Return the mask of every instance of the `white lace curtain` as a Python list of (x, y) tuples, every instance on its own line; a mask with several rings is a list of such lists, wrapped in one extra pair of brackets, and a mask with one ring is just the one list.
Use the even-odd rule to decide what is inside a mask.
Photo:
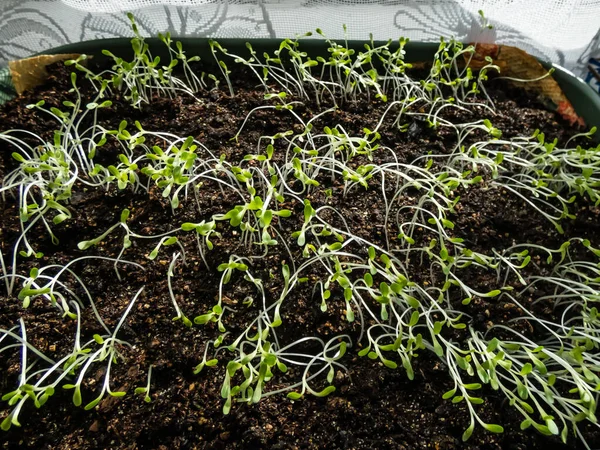
[(0, 67), (10, 60), (23, 58), (44, 50), (74, 42), (132, 35), (124, 12), (134, 12), (143, 35), (151, 36), (159, 32), (169, 31), (176, 36), (228, 37), (249, 39), (293, 37), (319, 27), (330, 37), (343, 38), (343, 24), (347, 25), (348, 39), (367, 39), (372, 32), (376, 40), (406, 36), (413, 40), (432, 41), (444, 36), (469, 41), (479, 22), (478, 10), (482, 9), (494, 27), (497, 42), (520, 47), (534, 55), (563, 66), (584, 77), (588, 74), (589, 59), (600, 52), (600, 0), (317, 0), (0, 0)]

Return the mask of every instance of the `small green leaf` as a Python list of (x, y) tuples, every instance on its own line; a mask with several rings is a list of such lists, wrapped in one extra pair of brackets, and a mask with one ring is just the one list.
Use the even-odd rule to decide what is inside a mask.
[(223, 413), (224, 415), (228, 415), (230, 411), (231, 407), (231, 397), (228, 397), (223, 407)]
[(85, 411), (92, 409), (101, 401), (102, 397), (99, 397), (87, 404), (84, 408)]
[(387, 367), (391, 369), (396, 369), (398, 364), (393, 361), (385, 359), (382, 359), (383, 364)]
[(418, 322), (419, 321), (420, 313), (417, 311), (413, 311), (413, 312), (409, 321), (408, 326), (411, 327), (415, 326)]
[(487, 348), (486, 349), (487, 352), (494, 352), (497, 348), (499, 344), (499, 340), (497, 338), (493, 338), (488, 344)]
[(532, 372), (533, 368), (532, 364), (530, 363), (525, 363), (522, 368), (520, 372), (521, 377), (522, 376), (525, 376)]
[(462, 436), (463, 443), (464, 442), (466, 442), (471, 436), (474, 430), (474, 424), (471, 424), (465, 431)]
[(196, 229), (197, 225), (198, 224), (188, 222), (181, 224), (181, 229), (184, 231), (191, 231)]
[(298, 400), (302, 398), (304, 396), (300, 393), (296, 392), (289, 392), (287, 395), (288, 398), (292, 400)]
[(92, 240), (88, 241), (82, 241), (77, 244), (77, 247), (81, 250), (85, 250), (93, 246), (94, 245), (96, 245), (96, 242)]
[(209, 322), (214, 317), (214, 313), (210, 313), (198, 316), (194, 318), (194, 323), (198, 325), (203, 325)]
[(177, 237), (175, 237), (173, 236), (164, 241), (163, 245), (165, 246), (169, 246), (174, 244), (177, 243), (178, 240)]
[(82, 403), (82, 398), (80, 388), (78, 385), (74, 387), (75, 388), (73, 396), (73, 402), (75, 406), (80, 406)]
[(21, 163), (24, 163), (25, 161), (24, 157), (18, 153), (14, 152), (12, 153), (12, 157), (16, 160)]
[(13, 391), (3, 395), (1, 399), (3, 400), (1, 401), (7, 401), (14, 397), (15, 396), (19, 395), (19, 391), (18, 390), (14, 390), (16, 391)]
[(314, 394), (315, 396), (320, 397), (324, 397), (332, 393), (336, 390), (335, 386), (329, 386), (327, 387), (321, 391)]
[(363, 357), (367, 355), (369, 353), (370, 349), (371, 348), (367, 347), (358, 352), (358, 356)]
[(551, 419), (546, 421), (546, 426), (547, 426), (549, 431), (554, 435), (558, 435), (559, 434), (559, 430), (554, 420)]
[(329, 384), (331, 384), (333, 380), (335, 374), (335, 370), (333, 366), (331, 366), (329, 371), (328, 372), (326, 379)]
[(369, 247), (368, 252), (369, 258), (370, 260), (374, 260), (376, 256), (376, 253), (374, 247), (370, 246), (372, 247)]
[(484, 295), (484, 297), (488, 297), (490, 298), (495, 297), (501, 294), (501, 290), (493, 290)]
[(526, 419), (521, 422), (520, 427), (521, 430), (524, 430), (528, 428), (532, 425), (532, 421), (530, 419)]
[(502, 426), (495, 424), (484, 424), (483, 427), (487, 430), (493, 433), (502, 433), (504, 432), (504, 428)]
[(344, 297), (347, 302), (348, 302), (352, 299), (352, 295), (353, 293), (351, 288), (347, 288), (345, 289), (344, 290)]
[(445, 400), (449, 399), (454, 396), (456, 392), (456, 388), (454, 388), (444, 393), (442, 397)]
[(7, 431), (11, 428), (12, 422), (12, 416), (10, 413), (2, 422), (0, 425), (0, 429), (4, 430), (2, 431)]

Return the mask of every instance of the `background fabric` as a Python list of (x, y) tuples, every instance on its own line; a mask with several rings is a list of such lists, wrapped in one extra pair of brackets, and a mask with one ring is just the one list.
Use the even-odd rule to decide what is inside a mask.
[(582, 77), (587, 77), (589, 58), (600, 54), (600, 0), (325, 0), (1, 0), (0, 5), (0, 66), (4, 66), (8, 60), (24, 58), (40, 51), (74, 42), (103, 38), (130, 36), (131, 32), (125, 11), (134, 12), (142, 34), (149, 36), (169, 30), (174, 36), (227, 37), (242, 38), (293, 37), (319, 27), (331, 38), (344, 38), (343, 24), (347, 25), (348, 39), (368, 39), (371, 32), (376, 40), (406, 36), (413, 40), (432, 41), (451, 36), (467, 41), (478, 35), (480, 19), (477, 10), (482, 9), (495, 28), (492, 36), (497, 42), (520, 47), (532, 54), (565, 67)]

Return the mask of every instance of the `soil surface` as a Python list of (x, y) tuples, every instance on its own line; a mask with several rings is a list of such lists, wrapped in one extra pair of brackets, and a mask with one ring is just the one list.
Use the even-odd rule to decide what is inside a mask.
[[(319, 336), (325, 340), (347, 333), (354, 343), (342, 360), (348, 372), (338, 371), (333, 382), (337, 390), (323, 399), (308, 395), (294, 402), (282, 394), (267, 397), (255, 404), (234, 403), (230, 413), (224, 416), (220, 392), (228, 356), (226, 350), (216, 354), (220, 364), (193, 374), (208, 342), (220, 335), (215, 323), (185, 327), (175, 316), (166, 276), (174, 247), (162, 248), (154, 262), (146, 258), (157, 240), (133, 239), (133, 245), (124, 252), (124, 259), (141, 264), (145, 270), (120, 264), (118, 279), (111, 261), (77, 262), (71, 267), (85, 284), (107, 326), (112, 330), (141, 286), (145, 286), (118, 335), (132, 346), (119, 349), (124, 358), (111, 367), (111, 389), (128, 392), (123, 398), (106, 397), (91, 411), (72, 405), (72, 391), (60, 389), (38, 410), (28, 401), (20, 417), (22, 426), (0, 433), (1, 448), (62, 449), (232, 449), (239, 448), (300, 449), (568, 449), (582, 445), (571, 434), (568, 446), (531, 429), (520, 431), (521, 416), (493, 390), (484, 386), (482, 396), (487, 401), (476, 410), (484, 421), (504, 425), (505, 433), (491, 434), (478, 426), (466, 444), (460, 438), (469, 421), (465, 402), (455, 404), (441, 397), (453, 385), (443, 362), (432, 352), (422, 351), (414, 361), (415, 379), (409, 380), (401, 366), (395, 371), (358, 353), (359, 324), (346, 321), (344, 296), (335, 291), (323, 313), (309, 281), (295, 290), (282, 311), (284, 324), (278, 332), (283, 345), (305, 336)], [(117, 189), (113, 182), (111, 189), (77, 187), (69, 205), (73, 218), (51, 228), (61, 244), (55, 246), (42, 226), (34, 229), (36, 249), (45, 255), (39, 260), (19, 257), (17, 273), (27, 275), (32, 267), (66, 263), (84, 255), (116, 256), (121, 250), (123, 233), (118, 229), (98, 245), (82, 252), (76, 244), (98, 236), (118, 221), (123, 208), (132, 211), (127, 223), (134, 232), (150, 236), (179, 228), (184, 221), (197, 223), (235, 207), (240, 198), (209, 183), (201, 187), (197, 202), (191, 194), (174, 212), (153, 183), (148, 192)], [(112, 106), (99, 112), (98, 121), (107, 128), (117, 128), (120, 120), (140, 121), (145, 129), (193, 137), (232, 163), (255, 151), (259, 136), (296, 129), (298, 124), (287, 111), (256, 111), (237, 141), (231, 140), (252, 108), (264, 104), (263, 93), (248, 76), (233, 77), (236, 96), (231, 99), (224, 90), (199, 92), (198, 101), (184, 96), (174, 99), (157, 98), (137, 111), (117, 96)], [(486, 254), (521, 241), (555, 248), (572, 236), (588, 238), (596, 248), (600, 246), (600, 210), (579, 197), (571, 207), (576, 218), (563, 220), (564, 236), (539, 214), (531, 213), (520, 198), (498, 190), (475, 187), (462, 193), (454, 218), (454, 236), (469, 240), (469, 248)], [(186, 252), (186, 264), (175, 267), (172, 290), (182, 310), (190, 319), (207, 312), (215, 303), (222, 273), (216, 268), (233, 254), (243, 256), (260, 255), (263, 250), (241, 245), (236, 231), (225, 222), (217, 223), (223, 238), (214, 238), (214, 249), (205, 253), (208, 269), (199, 254), (193, 233), (176, 233)], [(544, 109), (536, 98), (498, 80), (490, 80), (488, 91), (497, 108), (492, 123), (507, 137), (532, 134), (536, 128), (562, 143), (575, 132), (559, 116)], [(0, 328), (11, 329), (23, 318), (30, 343), (56, 361), (72, 346), (76, 324), (39, 297), (25, 310), (15, 294), (8, 299), (3, 286), (0, 290)], [(341, 184), (325, 181), (309, 196), (314, 209), (327, 204), (346, 218), (353, 232), (385, 248), (382, 190), (355, 188), (344, 197)], [(4, 105), (0, 110), (0, 130), (23, 128), (51, 140), (56, 121), (25, 106), (45, 98), (47, 106), (61, 107), (62, 101), (72, 99), (66, 68), (54, 66), (47, 84)], [(380, 145), (392, 148), (398, 161), (408, 163), (430, 151), (443, 152), (452, 147), (457, 136), (416, 121), (402, 134), (387, 119), (382, 126)], [(347, 104), (315, 122), (315, 129), (340, 124), (350, 136), (361, 134), (363, 127), (374, 128), (386, 105), (375, 99)], [(259, 305), (243, 306), (243, 300), (254, 292), (251, 285), (236, 272), (224, 292), (227, 304), (237, 312), (225, 315), (224, 325), (235, 334), (247, 327)], [(503, 323), (519, 314), (510, 302), (479, 298), (463, 308), (476, 329), (485, 331), (490, 323)], [(281, 263), (290, 261), (286, 250), (280, 245), (271, 247), (267, 257), (252, 259), (251, 272), (263, 280), (271, 303), (282, 288)], [(8, 194), (1, 204), (0, 237), (3, 255), (10, 255), (21, 230), (16, 200)], [(0, 353), (0, 394), (14, 390), (21, 366), (19, 347)], [(281, 206), (295, 212), (289, 219), (280, 219), (277, 225), (298, 262), (302, 260), (301, 249), (289, 235), (302, 226), (302, 204), (292, 199)], [(93, 399), (106, 367), (91, 368), (83, 384), (84, 405)], [(102, 330), (89, 307), (80, 313), (83, 341)], [(10, 156), (14, 149), (3, 143), (0, 147), (0, 180), (19, 165)], [(490, 290), (495, 275), (473, 269), (466, 276), (471, 286)], [(271, 390), (297, 379), (301, 372), (293, 367), (285, 374), (277, 374), (268, 386)], [(107, 165), (115, 162), (119, 147), (110, 143), (97, 156)], [(153, 366), (149, 404), (133, 390), (146, 385), (149, 365)], [(410, 264), (414, 282), (426, 281), (429, 273), (415, 261)], [(595, 427), (584, 428), (591, 448), (600, 448), (600, 435)], [(536, 314), (554, 317), (551, 301), (530, 306)], [(319, 108), (306, 102), (293, 110), (302, 117), (312, 117)], [(538, 331), (524, 320), (519, 324), (524, 335), (535, 338)], [(544, 262), (528, 266), (526, 276), (544, 272)], [(373, 153), (376, 164), (392, 159), (388, 153)], [(1, 402), (0, 419), (11, 411), (6, 402)], [(71, 276), (65, 282), (84, 295)], [(91, 98), (92, 90), (82, 84), (84, 98)], [(529, 306), (541, 292), (522, 299)], [(307, 273), (309, 279), (323, 274)]]

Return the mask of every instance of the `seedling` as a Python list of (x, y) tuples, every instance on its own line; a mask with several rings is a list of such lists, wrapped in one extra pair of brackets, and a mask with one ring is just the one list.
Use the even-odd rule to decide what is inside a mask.
[(150, 387), (152, 371), (153, 366), (151, 364), (148, 371), (147, 384), (145, 387), (139, 387), (134, 390), (135, 394), (143, 394), (144, 396), (144, 401), (148, 403), (152, 402), (150, 395)]

